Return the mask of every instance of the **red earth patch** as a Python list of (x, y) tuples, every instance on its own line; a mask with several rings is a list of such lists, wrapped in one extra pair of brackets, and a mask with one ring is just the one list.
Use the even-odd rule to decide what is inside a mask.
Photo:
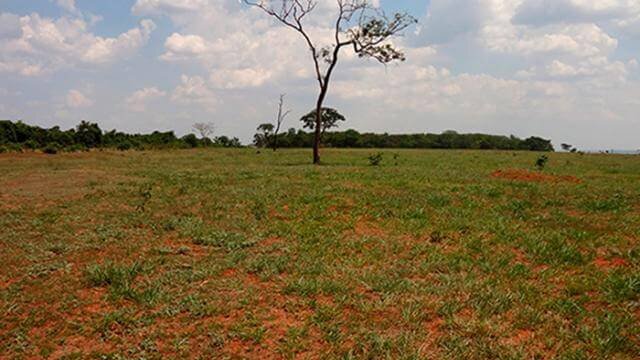
[(622, 267), (626, 267), (628, 264), (626, 260), (621, 258), (613, 258), (609, 260), (601, 258), (596, 258), (593, 263), (597, 268), (602, 269), (608, 269)]
[(559, 176), (547, 174), (520, 169), (509, 169), (505, 170), (498, 170), (492, 173), (491, 177), (495, 178), (528, 182), (541, 182), (554, 183), (567, 182), (577, 184), (583, 183), (581, 179), (571, 176)]

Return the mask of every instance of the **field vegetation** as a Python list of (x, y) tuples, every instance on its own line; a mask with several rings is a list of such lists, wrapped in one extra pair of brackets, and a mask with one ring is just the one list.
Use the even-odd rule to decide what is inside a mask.
[(526, 359), (637, 359), (640, 349), (640, 161), (634, 156), (549, 154), (541, 171), (535, 167), (542, 154), (508, 151), (376, 150), (323, 150), (323, 166), (310, 165), (306, 150), (257, 151), (249, 149), (198, 149), (166, 151), (96, 151), (50, 156), (34, 153), (0, 154), (0, 358), (205, 358)]

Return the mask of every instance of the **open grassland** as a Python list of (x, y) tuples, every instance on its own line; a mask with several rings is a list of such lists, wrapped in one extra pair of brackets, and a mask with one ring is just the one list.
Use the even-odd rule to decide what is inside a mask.
[(0, 155), (0, 358), (253, 358), (562, 359), (637, 359), (640, 353), (640, 157), (566, 154), (553, 154), (541, 175), (513, 169), (531, 170), (539, 153), (442, 151), (385, 151), (381, 167), (368, 166), (367, 150), (325, 150), (323, 167), (309, 166), (310, 151), (196, 150), (157, 152), (98, 152), (49, 156), (32, 154)]

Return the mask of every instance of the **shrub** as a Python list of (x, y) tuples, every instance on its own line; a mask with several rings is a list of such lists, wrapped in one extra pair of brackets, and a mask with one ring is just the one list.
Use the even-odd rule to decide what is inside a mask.
[(379, 166), (383, 159), (383, 154), (379, 152), (380, 153), (371, 154), (368, 158), (370, 166)]
[(6, 146), (2, 145), (0, 145), (0, 154), (3, 153), (8, 152), (8, 148)]
[(547, 155), (541, 155), (536, 161), (535, 165), (538, 170), (543, 170), (547, 164), (549, 160), (549, 159)]
[(19, 153), (23, 151), (22, 147), (18, 144), (11, 143), (4, 146), (7, 152), (17, 152)]
[(34, 150), (38, 148), (39, 147), (37, 142), (33, 140), (29, 140), (25, 142), (24, 141), (23, 146), (24, 148), (30, 150)]
[(41, 150), (46, 154), (48, 154), (52, 155), (57, 154), (60, 148), (59, 144), (55, 143), (50, 143)]
[(130, 150), (133, 146), (130, 142), (126, 141), (122, 142), (117, 145), (117, 149), (120, 151), (125, 151)]

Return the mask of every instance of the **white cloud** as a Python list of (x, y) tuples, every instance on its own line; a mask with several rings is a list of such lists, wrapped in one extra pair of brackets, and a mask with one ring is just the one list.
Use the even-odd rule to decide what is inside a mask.
[(84, 108), (92, 106), (95, 103), (81, 92), (77, 90), (73, 89), (68, 92), (66, 99), (66, 105), (70, 108)]
[(135, 14), (160, 14), (164, 12), (182, 12), (195, 11), (201, 9), (207, 5), (207, 0), (137, 0), (131, 11)]
[[(52, 72), (76, 65), (90, 65), (110, 63), (130, 56), (147, 43), (155, 25), (151, 20), (142, 20), (139, 27), (130, 30), (114, 38), (106, 38), (94, 35), (88, 29), (88, 25), (84, 20), (76, 18), (72, 19), (64, 17), (57, 19), (44, 18), (36, 13), (19, 18), (18, 28), (9, 29), (10, 35), (0, 36), (0, 72), (9, 72), (27, 76), (36, 76)], [(5, 29), (0, 34), (7, 34)]]
[(205, 54), (210, 51), (210, 46), (205, 39), (197, 35), (182, 35), (178, 33), (174, 33), (166, 39), (165, 44), (166, 53), (161, 56), (161, 59), (167, 61), (173, 61), (188, 60), (192, 58), (197, 58)]
[[(640, 32), (640, 0), (431, 0), (419, 30), (393, 41), (407, 53), (408, 62), (387, 67), (355, 57), (351, 51), (343, 52), (326, 104), (340, 109), (349, 119), (348, 126), (364, 131), (399, 132), (455, 130), (547, 136), (583, 147), (594, 147), (605, 138), (613, 144), (631, 144), (638, 142), (629, 129), (637, 128), (640, 105), (631, 95), (640, 92), (637, 55)], [(162, 128), (178, 129), (192, 119), (214, 115), (222, 133), (250, 138), (258, 122), (273, 111), (270, 101), (286, 91), (290, 107), (300, 114), (313, 107), (317, 89), (307, 47), (298, 34), (235, 0), (136, 0), (130, 10), (134, 15), (162, 19), (164, 48), (154, 50), (158, 57), (147, 59), (152, 67), (133, 62), (127, 67), (96, 67), (130, 57), (147, 42), (155, 25), (149, 21), (119, 35), (95, 34), (88, 15), (65, 12), (63, 18), (51, 19), (34, 14), (22, 17), (0, 13), (0, 80), (10, 79), (4, 87), (14, 86), (10, 73), (36, 76), (71, 67), (96, 69), (127, 78), (123, 82), (111, 78), (99, 87), (100, 98), (124, 102), (116, 114), (107, 106), (92, 106), (81, 111), (97, 119), (106, 119), (119, 128), (142, 126), (144, 131)], [(330, 16), (336, 0), (321, 0), (315, 16), (309, 18), (309, 30), (320, 45), (331, 42)], [(123, 100), (121, 94), (129, 94), (134, 71), (142, 79), (156, 79), (157, 87), (142, 87)], [(62, 99), (54, 97), (62, 113), (73, 114)], [(72, 75), (61, 94), (79, 82)], [(41, 112), (37, 119), (54, 112)], [(85, 95), (94, 93), (82, 88)]]
[(172, 101), (184, 105), (198, 105), (208, 110), (213, 110), (218, 102), (215, 95), (212, 90), (208, 88), (204, 79), (198, 76), (190, 77), (186, 75), (182, 75), (181, 80), (181, 84), (174, 91), (172, 95)]
[(162, 91), (155, 87), (149, 87), (136, 91), (127, 98), (126, 101), (127, 108), (133, 111), (140, 112), (146, 111), (146, 107), (148, 102), (167, 96), (166, 92)]
[(71, 13), (77, 14), (79, 12), (76, 7), (75, 0), (56, 0), (56, 4), (63, 9)]

